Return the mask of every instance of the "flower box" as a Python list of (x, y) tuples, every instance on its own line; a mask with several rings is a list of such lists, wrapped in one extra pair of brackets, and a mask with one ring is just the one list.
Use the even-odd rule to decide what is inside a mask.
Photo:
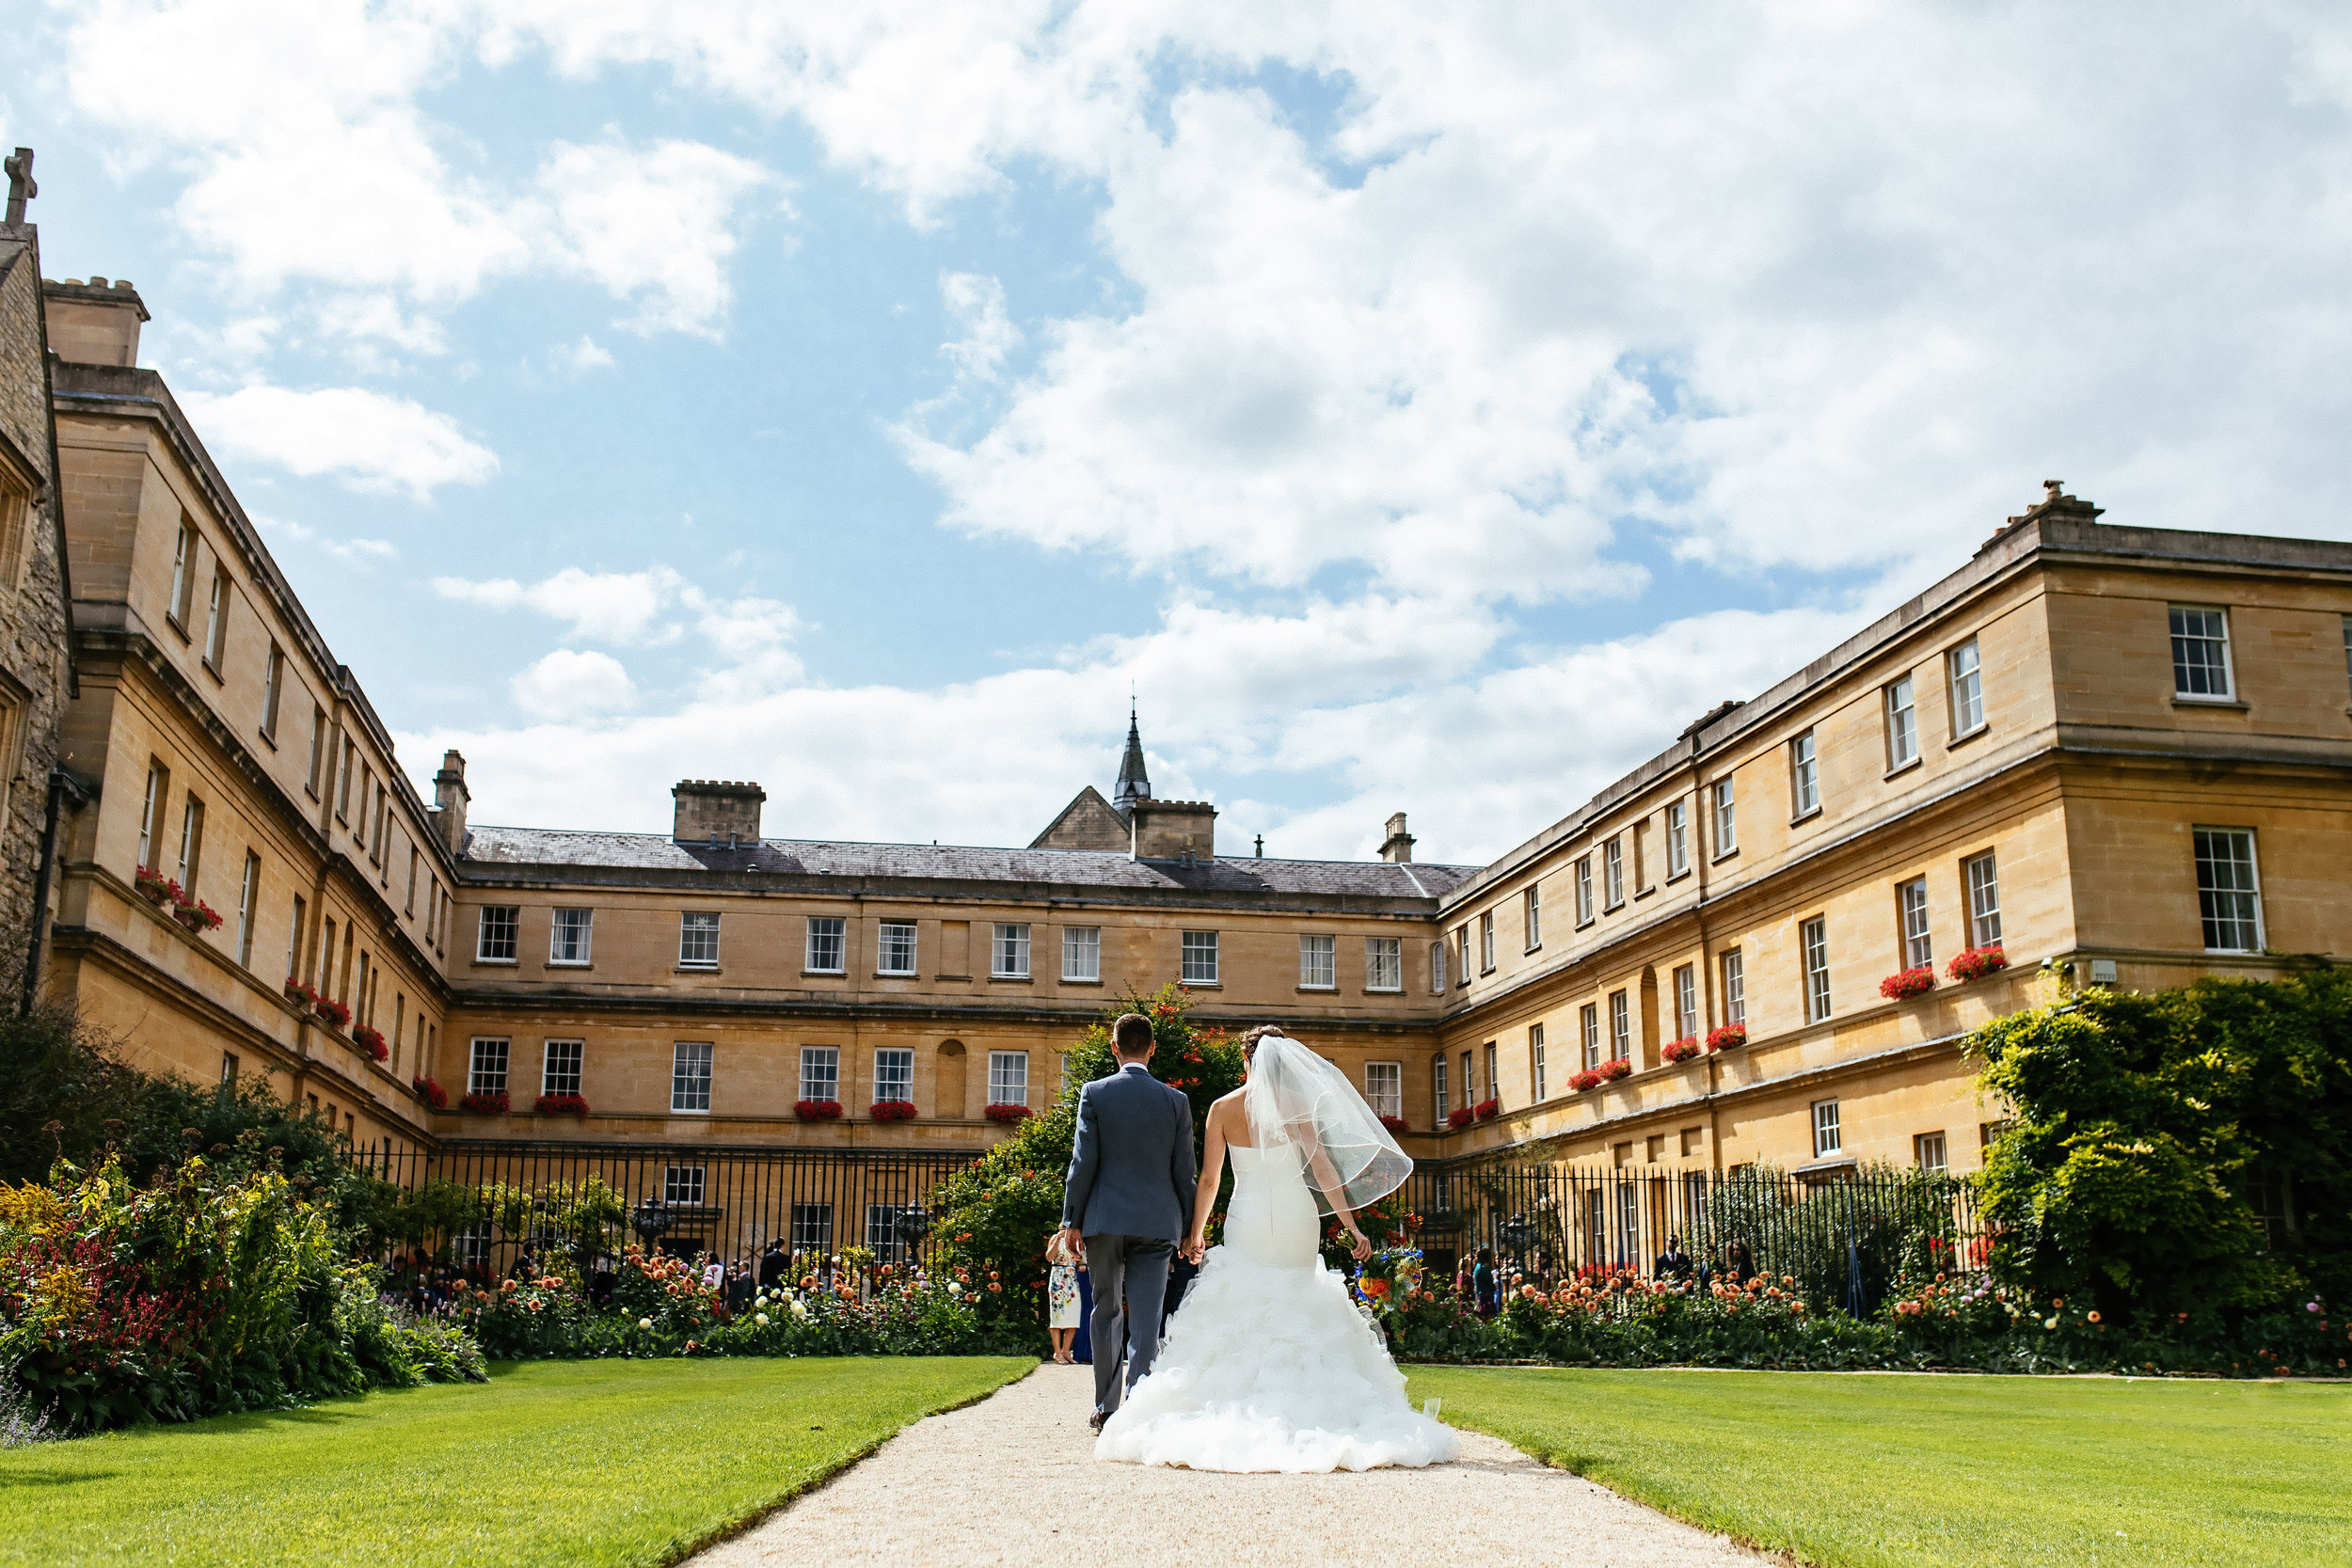
[(1615, 1081), (1630, 1076), (1632, 1065), (1629, 1059), (1621, 1057), (1603, 1062), (1595, 1070), (1604, 1081)]
[(842, 1113), (839, 1101), (831, 1100), (803, 1100), (796, 1102), (795, 1112), (800, 1120), (810, 1121), (838, 1119)]
[(1028, 1106), (1024, 1103), (992, 1103), (986, 1107), (985, 1114), (989, 1119), (1006, 1123), (1017, 1123), (1027, 1118), (1031, 1114)]
[(1451, 1129), (1458, 1129), (1470, 1124), (1475, 1118), (1475, 1112), (1471, 1107), (1464, 1106), (1455, 1109), (1447, 1115), (1447, 1126)]
[(1951, 978), (1963, 983), (1974, 981), (2004, 970), (2009, 963), (2001, 946), (1993, 945), (1982, 948), (1970, 948), (1957, 955), (1947, 966), (1947, 973)]
[(1383, 1127), (1392, 1134), (1402, 1134), (1410, 1131), (1408, 1122), (1403, 1117), (1381, 1115), (1379, 1119)]
[(871, 1119), (880, 1122), (914, 1119), (917, 1114), (916, 1108), (911, 1101), (900, 1099), (875, 1101), (870, 1107)]
[(485, 1116), (509, 1114), (511, 1107), (510, 1096), (502, 1090), (495, 1092), (468, 1092), (460, 1101), (460, 1108), (468, 1113)]
[(1579, 1093), (1586, 1092), (1598, 1086), (1603, 1081), (1602, 1075), (1593, 1069), (1581, 1069), (1573, 1074), (1569, 1080), (1571, 1089)]
[(1494, 1119), (1499, 1114), (1500, 1108), (1499, 1099), (1491, 1098), (1474, 1106), (1474, 1113), (1477, 1119), (1483, 1121)]
[(290, 976), (283, 982), (283, 993), (286, 1001), (299, 1010), (308, 1011), (314, 1006), (318, 1000), (317, 992), (307, 984)]
[(1879, 988), (1882, 996), (1894, 1000), (1904, 1000), (1923, 994), (1934, 989), (1936, 981), (1931, 966), (1917, 966), (1891, 974), (1883, 979)]
[(533, 1113), (540, 1115), (568, 1115), (583, 1118), (589, 1114), (589, 1107), (583, 1097), (576, 1093), (542, 1094), (533, 1102)]
[(381, 1033), (371, 1026), (363, 1025), (353, 1031), (352, 1037), (355, 1046), (366, 1051), (375, 1060), (380, 1062), (389, 1059), (389, 1049)]
[(135, 871), (135, 887), (139, 894), (159, 905), (169, 903), (176, 905), (182, 901), (183, 894), (175, 880), (165, 877), (158, 868), (140, 864)]
[(1686, 1036), (1668, 1042), (1661, 1049), (1661, 1056), (1668, 1063), (1678, 1063), (1690, 1060), (1701, 1054), (1702, 1048), (1696, 1036)]
[(412, 1078), (411, 1088), (418, 1099), (431, 1109), (437, 1111), (447, 1111), (448, 1100), (446, 1093), (435, 1080), (428, 1076), (420, 1075)]
[(348, 1006), (332, 998), (317, 997), (312, 1004), (312, 1010), (320, 1020), (336, 1028), (342, 1028), (349, 1023), (352, 1014)]
[(1706, 1040), (1706, 1048), (1710, 1053), (1742, 1047), (1747, 1043), (1748, 1034), (1743, 1024), (1725, 1024), (1709, 1031)]
[(207, 931), (216, 928), (223, 924), (223, 917), (202, 900), (180, 902), (171, 910), (172, 917), (192, 932)]

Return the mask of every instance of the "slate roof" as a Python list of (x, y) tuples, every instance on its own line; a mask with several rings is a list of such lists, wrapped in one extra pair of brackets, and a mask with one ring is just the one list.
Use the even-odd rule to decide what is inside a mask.
[(874, 880), (967, 881), (1176, 893), (1296, 895), (1433, 901), (1480, 869), (1474, 866), (1224, 858), (1193, 862), (1131, 860), (1124, 852), (776, 840), (737, 849), (677, 843), (666, 835), (479, 826), (469, 829), (460, 863), (463, 868), (544, 868), (548, 872), (633, 871)]

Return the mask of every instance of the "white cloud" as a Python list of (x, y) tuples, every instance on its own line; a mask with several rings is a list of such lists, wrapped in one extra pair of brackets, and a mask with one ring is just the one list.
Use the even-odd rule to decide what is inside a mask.
[(569, 622), (569, 638), (622, 644), (638, 643), (675, 636), (675, 629), (662, 626), (660, 617), (676, 603), (686, 581), (669, 567), (658, 566), (635, 573), (595, 573), (570, 566), (536, 583), (526, 585), (508, 578), (479, 582), (445, 577), (433, 579), (439, 595), (493, 609), (526, 608), (545, 616)]
[(575, 374), (585, 374), (594, 370), (613, 368), (616, 362), (611, 353), (595, 342), (592, 337), (583, 335), (576, 343), (565, 345), (555, 351), (556, 362)]
[(517, 705), (535, 719), (553, 721), (574, 721), (628, 709), (636, 704), (636, 689), (624, 666), (609, 655), (594, 651), (555, 650), (516, 675), (509, 685)]
[(337, 539), (300, 522), (256, 515), (254, 520), (265, 533), (312, 545), (329, 557), (364, 571), (372, 570), (374, 565), (397, 561), (399, 549), (388, 540), (366, 538)]
[(617, 297), (637, 303), (638, 314), (622, 324), (637, 331), (679, 330), (715, 339), (731, 297), (726, 267), (738, 245), (731, 226), (739, 200), (769, 179), (759, 165), (704, 145), (673, 139), (635, 148), (614, 135), (595, 145), (555, 144), (538, 176), (570, 263)]
[(942, 277), (943, 301), (964, 332), (961, 338), (943, 345), (941, 353), (956, 366), (959, 378), (994, 382), (1008, 355), (1022, 342), (1022, 334), (1007, 315), (1004, 286), (995, 277), (968, 273), (950, 273)]
[(232, 454), (265, 462), (303, 476), (333, 475), (352, 489), (373, 493), (403, 492), (421, 501), (444, 483), (483, 484), (500, 469), (493, 451), (466, 436), (453, 419), (406, 399), (353, 387), (300, 390), (257, 384), (226, 395), (188, 390), (178, 399), (208, 444)]

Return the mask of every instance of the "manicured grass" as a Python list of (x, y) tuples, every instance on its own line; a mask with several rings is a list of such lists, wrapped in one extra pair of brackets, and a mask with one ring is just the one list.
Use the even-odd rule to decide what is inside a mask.
[(1692, 1522), (1836, 1568), (1898, 1564), (2352, 1563), (2352, 1386), (2185, 1381), (1679, 1371), (1412, 1368), (1413, 1398), (1442, 1397), (1445, 1419), (1499, 1436), (1539, 1457)]
[(489, 1386), (433, 1386), (326, 1402), (313, 1409), (149, 1428), (0, 1453), (0, 1562), (56, 1563), (658, 1564), (768, 1509), (862, 1455), (914, 1418), (988, 1393), (1036, 1365), (1024, 1358), (732, 1359), (553, 1362), (500, 1368)]

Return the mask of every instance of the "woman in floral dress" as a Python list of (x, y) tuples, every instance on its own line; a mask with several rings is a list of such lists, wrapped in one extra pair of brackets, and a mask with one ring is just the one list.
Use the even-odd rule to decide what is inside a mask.
[(1049, 1234), (1045, 1252), (1048, 1263), (1049, 1328), (1053, 1342), (1055, 1362), (1067, 1365), (1073, 1361), (1073, 1342), (1082, 1321), (1078, 1274), (1083, 1256), (1082, 1244), (1066, 1242), (1064, 1232), (1058, 1229)]

